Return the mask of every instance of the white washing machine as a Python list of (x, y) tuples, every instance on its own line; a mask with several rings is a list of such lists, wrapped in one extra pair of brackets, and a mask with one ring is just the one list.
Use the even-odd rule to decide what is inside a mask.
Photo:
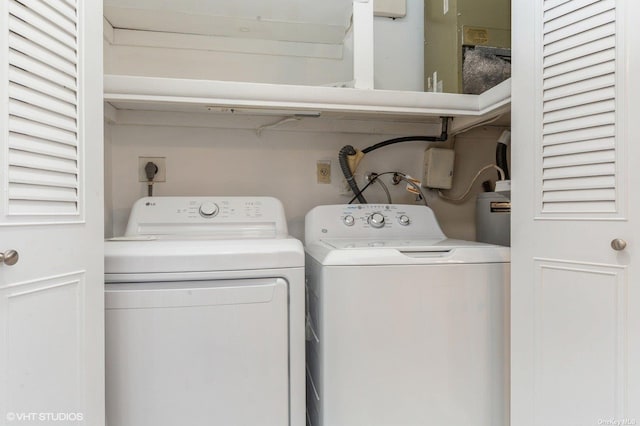
[(447, 239), (429, 208), (415, 205), (365, 205), (318, 206), (307, 214), (305, 228), (307, 280), (307, 405), (308, 423), (313, 426), (416, 426), (448, 425), (507, 426), (509, 414), (509, 249), (505, 247)]
[(304, 254), (301, 242), (288, 236), (283, 207), (277, 199), (265, 197), (154, 197), (138, 200), (132, 208), (125, 236), (108, 240), (105, 249), (106, 368), (106, 404), (107, 424), (114, 426), (224, 425), (229, 426), (282, 425), (300, 426), (305, 422), (304, 403)]

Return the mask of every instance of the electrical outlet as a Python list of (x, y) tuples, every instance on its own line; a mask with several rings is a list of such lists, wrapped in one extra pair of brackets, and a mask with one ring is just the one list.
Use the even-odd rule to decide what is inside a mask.
[(153, 162), (158, 167), (158, 171), (153, 181), (156, 182), (166, 182), (166, 157), (138, 157), (138, 166), (139, 182), (148, 182), (145, 171), (145, 167), (148, 162)]
[(317, 161), (317, 183), (322, 184), (331, 184), (331, 162), (327, 160), (322, 161)]

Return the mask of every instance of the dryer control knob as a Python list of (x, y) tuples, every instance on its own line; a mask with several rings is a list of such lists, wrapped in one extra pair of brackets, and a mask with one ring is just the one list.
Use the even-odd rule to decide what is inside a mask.
[(380, 228), (384, 227), (385, 223), (385, 219), (383, 215), (380, 213), (374, 213), (369, 216), (368, 222), (372, 227), (376, 228)]
[(347, 226), (353, 226), (355, 223), (355, 219), (352, 215), (348, 215), (343, 218), (343, 223)]
[(398, 219), (399, 224), (403, 226), (408, 226), (410, 223), (410, 218), (406, 215), (401, 215)]
[(206, 218), (210, 218), (215, 216), (219, 213), (219, 209), (218, 205), (212, 202), (203, 202), (200, 207), (199, 210), (200, 215)]

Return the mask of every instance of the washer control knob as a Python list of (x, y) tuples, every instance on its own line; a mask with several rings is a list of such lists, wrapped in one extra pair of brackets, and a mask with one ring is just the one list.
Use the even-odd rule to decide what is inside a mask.
[(411, 222), (409, 217), (406, 215), (401, 215), (398, 219), (399, 224), (403, 226), (408, 226), (410, 223)]
[(344, 225), (349, 226), (353, 226), (355, 223), (355, 219), (352, 215), (348, 215), (344, 217), (343, 220)]
[(385, 219), (383, 215), (381, 213), (375, 212), (377, 213), (374, 213), (369, 216), (368, 223), (374, 228), (380, 228), (384, 227), (385, 223)]
[(200, 205), (199, 212), (201, 216), (207, 218), (211, 218), (217, 215), (219, 211), (219, 209), (218, 205), (212, 202), (205, 201), (207, 202), (204, 202)]

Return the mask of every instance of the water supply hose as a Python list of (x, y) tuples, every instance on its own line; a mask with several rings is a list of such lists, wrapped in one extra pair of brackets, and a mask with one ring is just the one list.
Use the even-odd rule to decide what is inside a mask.
[[(380, 148), (397, 143), (412, 141), (443, 142), (448, 139), (448, 126), (450, 117), (441, 117), (441, 132), (439, 136), (409, 136), (390, 139), (373, 145), (362, 150), (362, 153), (365, 154)], [(340, 167), (347, 182), (360, 203), (365, 204), (367, 203), (358, 186), (354, 178), (353, 173), (349, 164), (349, 157), (357, 155), (357, 152), (354, 147), (350, 145), (345, 145), (339, 152), (338, 156)]]

